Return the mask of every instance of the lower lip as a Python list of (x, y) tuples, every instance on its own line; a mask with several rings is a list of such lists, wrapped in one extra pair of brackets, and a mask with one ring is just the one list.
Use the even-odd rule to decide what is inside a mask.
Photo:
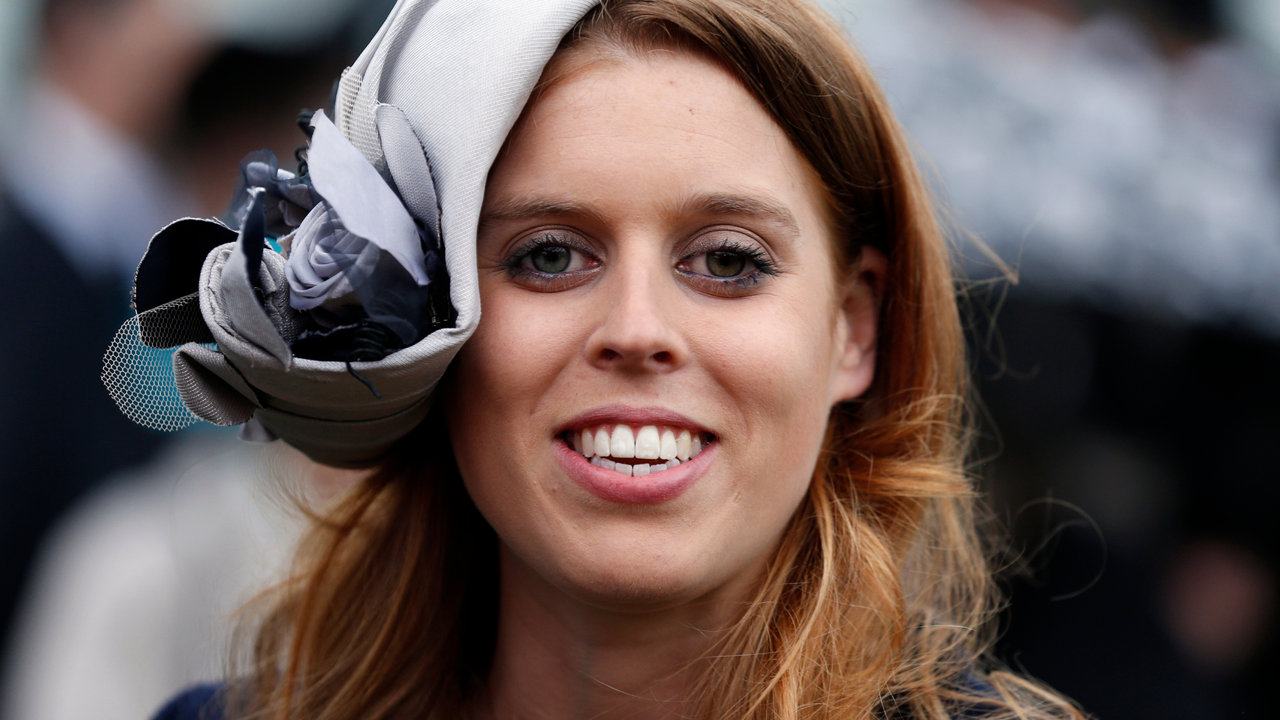
[(703, 448), (697, 456), (673, 468), (637, 478), (623, 475), (617, 472), (593, 465), (588, 459), (568, 446), (561, 438), (555, 441), (555, 452), (557, 459), (570, 477), (589, 492), (607, 501), (625, 504), (658, 504), (677, 498), (702, 477), (713, 460), (719, 446), (718, 442), (713, 442)]

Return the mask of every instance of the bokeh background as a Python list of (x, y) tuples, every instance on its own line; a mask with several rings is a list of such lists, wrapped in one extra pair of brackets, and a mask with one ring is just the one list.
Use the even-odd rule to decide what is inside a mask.
[[(1001, 617), (1000, 660), (1062, 689), (1099, 718), (1268, 718), (1279, 655), (1276, 613), (1280, 492), (1280, 73), (1280, 3), (1273, 0), (824, 0), (875, 67), (945, 210), (961, 266), (981, 429), (973, 470), (987, 492), (1009, 606)], [(0, 7), (0, 258), (0, 549), (0, 720), (142, 719), (182, 686), (221, 674), (233, 610), (283, 562), (299, 521), (271, 496), (269, 476), (284, 474), (321, 496), (351, 481), (275, 446), (265, 452), (206, 426), (166, 437), (131, 425), (117, 412), (99, 382), (102, 352), (128, 313), (130, 273), (153, 233), (173, 218), (222, 213), (244, 154), (267, 146), (290, 168), (303, 137), (294, 120), (301, 109), (327, 107), (333, 82), (378, 28), (391, 0), (4, 0)]]

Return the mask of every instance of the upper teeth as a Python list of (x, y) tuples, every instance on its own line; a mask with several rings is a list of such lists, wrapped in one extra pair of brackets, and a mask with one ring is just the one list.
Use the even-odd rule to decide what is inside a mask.
[(611, 429), (607, 426), (588, 427), (572, 434), (574, 449), (589, 458), (629, 458), (675, 461), (665, 464), (671, 467), (695, 456), (702, 450), (702, 438), (687, 429), (646, 425), (634, 430), (629, 425), (618, 424)]

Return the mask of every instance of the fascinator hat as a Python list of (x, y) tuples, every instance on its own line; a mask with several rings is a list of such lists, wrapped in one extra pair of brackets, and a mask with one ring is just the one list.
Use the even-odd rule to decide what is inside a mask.
[(475, 242), (487, 173), (561, 38), (599, 0), (400, 0), (370, 44), (339, 81), (332, 109), (299, 119), (311, 139), (298, 175), (282, 170), (267, 150), (245, 157), (230, 209), (221, 220), (186, 218), (167, 226), (152, 239), (136, 273), (133, 298), (136, 315), (120, 330), (106, 356), (103, 379), (122, 410), (137, 422), (161, 430), (175, 430), (200, 420), (223, 426), (240, 425), (244, 440), (284, 440), (319, 462), (344, 468), (372, 465), (426, 416), (434, 391), (449, 362), (476, 328), (480, 314)]

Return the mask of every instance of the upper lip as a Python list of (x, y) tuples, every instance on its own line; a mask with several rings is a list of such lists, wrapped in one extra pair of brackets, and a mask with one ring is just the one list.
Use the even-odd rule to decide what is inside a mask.
[(636, 407), (621, 405), (608, 405), (585, 411), (562, 425), (556, 432), (557, 436), (562, 433), (605, 424), (614, 424), (634, 426), (659, 425), (679, 427), (695, 432), (712, 432), (686, 415), (669, 409), (660, 407)]

